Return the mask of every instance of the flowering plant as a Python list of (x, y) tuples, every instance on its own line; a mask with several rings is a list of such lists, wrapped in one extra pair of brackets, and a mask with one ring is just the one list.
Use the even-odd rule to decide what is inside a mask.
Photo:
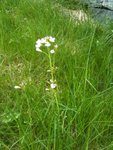
[[(51, 76), (50, 83), (50, 87), (51, 89), (55, 89), (57, 86), (55, 78), (55, 77), (54, 73), (55, 74), (54, 70), (56, 69), (55, 64), (55, 58), (54, 56), (56, 52), (56, 50), (58, 47), (57, 43), (56, 45), (55, 42), (55, 38), (51, 36), (46, 36), (46, 37), (39, 39), (36, 41), (36, 45), (35, 45), (37, 53), (38, 52), (40, 52), (46, 55), (47, 57), (48, 55), (49, 61), (49, 65), (50, 69), (46, 72), (50, 72)], [(47, 48), (47, 52), (43, 51), (43, 48), (45, 47)], [(49, 90), (49, 88), (46, 88), (46, 90)]]

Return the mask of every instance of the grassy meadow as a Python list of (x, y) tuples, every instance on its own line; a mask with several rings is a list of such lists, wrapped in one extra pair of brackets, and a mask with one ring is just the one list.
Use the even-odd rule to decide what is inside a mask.
[[(0, 0), (0, 150), (113, 150), (113, 26), (111, 25), (106, 28), (90, 20), (77, 24), (72, 20), (61, 12), (54, 1), (50, 0)], [(49, 68), (49, 60), (44, 54), (36, 51), (35, 46), (36, 40), (46, 36), (50, 36), (55, 37), (58, 48), (55, 53), (55, 65), (57, 69), (55, 72), (55, 76), (57, 84), (57, 88), (46, 91), (51, 76), (47, 71)], [(15, 88), (15, 86), (19, 86), (20, 84), (22, 88)]]

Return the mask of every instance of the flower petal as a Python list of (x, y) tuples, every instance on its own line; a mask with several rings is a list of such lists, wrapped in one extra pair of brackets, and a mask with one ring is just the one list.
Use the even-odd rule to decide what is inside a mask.
[(51, 83), (50, 86), (53, 90), (54, 89), (57, 87), (57, 84), (53, 83)]

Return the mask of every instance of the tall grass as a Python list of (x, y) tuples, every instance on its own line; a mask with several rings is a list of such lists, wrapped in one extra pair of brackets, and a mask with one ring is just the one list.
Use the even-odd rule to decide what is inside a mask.
[[(1, 69), (0, 78), (0, 145), (0, 149), (7, 150), (52, 150), (50, 149), (59, 150), (113, 150), (113, 93), (113, 50), (112, 41), (113, 37), (112, 28), (105, 29), (100, 26), (89, 21), (78, 25), (73, 21), (58, 11), (53, 2), (42, 0), (38, 1), (32, 0), (18, 0), (14, 1), (10, 0), (2, 0), (0, 3), (1, 14), (0, 29), (0, 71)], [(35, 51), (35, 41), (39, 38), (46, 37), (44, 36), (51, 35), (55, 37), (59, 46), (56, 55), (56, 65), (58, 68), (56, 75), (58, 86), (54, 97), (54, 92), (49, 92), (45, 91), (46, 86), (46, 82), (49, 78), (47, 73), (48, 65), (48, 59)], [(18, 85), (21, 83), (26, 83), (22, 89), (14, 89), (14, 85)]]

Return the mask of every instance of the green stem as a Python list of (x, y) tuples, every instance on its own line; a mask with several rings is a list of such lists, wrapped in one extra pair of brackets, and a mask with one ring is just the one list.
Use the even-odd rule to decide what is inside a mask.
[(51, 76), (52, 81), (54, 81), (54, 75), (53, 70), (54, 66), (53, 66), (51, 57), (49, 49), (48, 50), (49, 62), (50, 64)]

